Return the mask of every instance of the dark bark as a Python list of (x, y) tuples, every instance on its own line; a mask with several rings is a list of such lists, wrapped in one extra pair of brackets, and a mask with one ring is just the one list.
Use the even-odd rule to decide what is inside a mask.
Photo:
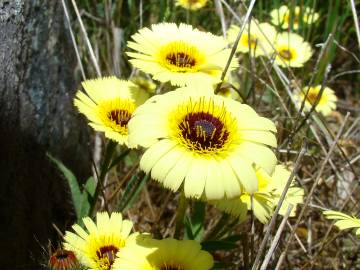
[(39, 269), (42, 245), (46, 246), (48, 239), (56, 240), (56, 234), (51, 224), (54, 223), (62, 229), (73, 220), (72, 208), (66, 182), (46, 157), (46, 151), (61, 160), (82, 180), (90, 175), (90, 162), (89, 130), (73, 108), (72, 101), (76, 87), (74, 72), (76, 61), (65, 24), (61, 1), (11, 0), (0, 0), (0, 269)]

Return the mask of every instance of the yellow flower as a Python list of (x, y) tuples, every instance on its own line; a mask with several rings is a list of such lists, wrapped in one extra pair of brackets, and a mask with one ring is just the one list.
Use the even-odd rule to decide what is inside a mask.
[[(274, 51), (272, 47), (277, 35), (276, 31), (274, 27), (267, 23), (262, 23), (258, 24), (256, 21), (252, 20), (250, 24), (250, 29), (248, 25), (246, 26), (240, 38), (237, 48), (237, 52), (247, 53), (250, 51), (251, 55), (255, 56), (255, 57), (263, 55), (270, 55)], [(228, 31), (227, 36), (229, 43), (232, 44), (234, 43), (240, 30), (238, 26), (232, 24)]]
[(272, 10), (270, 14), (272, 18), (272, 24), (280, 26), (284, 29), (288, 29), (290, 25), (292, 20), (294, 30), (297, 30), (301, 21), (306, 24), (311, 24), (318, 20), (319, 16), (319, 14), (315, 12), (310, 8), (309, 7), (305, 7), (305, 9), (301, 9), (298, 5), (294, 9), (292, 13), (287, 6), (284, 5), (277, 9)]
[(83, 221), (87, 230), (86, 231), (76, 224), (72, 226), (73, 230), (77, 233), (74, 233), (67, 231), (64, 238), (65, 242), (64, 247), (69, 250), (74, 251), (82, 264), (92, 270), (111, 270), (116, 257), (116, 254), (132, 241), (136, 238), (137, 234), (130, 234), (133, 225), (131, 221), (122, 219), (122, 214), (113, 212), (110, 217), (106, 212), (102, 212), (97, 214), (97, 220), (96, 224), (88, 217), (84, 218)]
[(195, 10), (201, 9), (202, 8), (206, 5), (208, 0), (176, 0), (176, 6), (180, 6), (186, 9)]
[(286, 67), (288, 66), (293, 67), (302, 67), (311, 57), (313, 52), (309, 43), (304, 41), (302, 37), (296, 34), (284, 32), (284, 33), (279, 34), (276, 40), (275, 45), (276, 53), (275, 61), (279, 66)]
[(211, 254), (205, 251), (201, 250), (201, 245), (197, 242), (193, 240), (178, 240), (170, 238), (159, 240), (152, 239), (149, 237), (143, 237), (143, 239), (136, 241), (136, 244), (126, 247), (118, 253), (118, 257), (114, 265), (114, 270), (207, 270), (211, 269), (214, 263)]
[(87, 117), (90, 122), (89, 125), (97, 131), (104, 132), (106, 137), (118, 142), (120, 144), (127, 144), (127, 137), (128, 133), (127, 124), (136, 106), (135, 101), (132, 96), (131, 89), (135, 85), (130, 82), (121, 80), (114, 77), (107, 77), (97, 79), (84, 81), (82, 85), (85, 90), (86, 94), (81, 91), (77, 91), (74, 103), (78, 110)]
[(148, 148), (142, 157), (139, 166), (147, 173), (151, 172), (152, 178), (160, 182), (167, 188), (176, 191), (183, 185), (185, 196), (199, 198), (203, 195), (208, 199), (232, 198), (240, 195), (243, 187), (249, 192), (255, 192), (258, 187), (256, 176), (252, 164), (256, 163), (270, 173), (274, 169), (277, 159), (268, 146), (275, 147), (276, 143), (275, 133), (276, 129), (274, 123), (268, 119), (259, 116), (252, 108), (231, 99), (212, 94), (208, 89), (200, 89), (193, 87), (188, 87), (169, 92), (163, 95), (154, 96), (136, 110), (133, 117), (129, 123), (129, 145), (134, 146), (139, 145)]
[(156, 86), (151, 80), (143, 78), (144, 77), (138, 76), (133, 78), (132, 77), (131, 81), (135, 86), (131, 88), (133, 97), (136, 101), (136, 105), (138, 106), (144, 103), (151, 95), (155, 93)]
[(357, 218), (353, 216), (352, 217), (341, 212), (335, 211), (324, 211), (323, 213), (327, 219), (332, 219), (338, 220), (335, 222), (335, 226), (336, 226), (341, 230), (343, 230), (351, 228), (356, 228), (356, 235), (360, 235), (360, 219)]
[[(242, 102), (242, 98), (241, 97), (237, 91), (240, 87), (240, 85), (238, 81), (232, 76), (231, 75), (227, 78), (225, 79), (218, 91), (217, 94), (218, 95), (236, 100)], [(216, 89), (216, 85), (215, 88), (213, 89)]]
[[(258, 191), (253, 194), (253, 212), (255, 216), (260, 222), (265, 223), (269, 220), (278, 202), (282, 192), (290, 176), (290, 172), (281, 165), (277, 165), (274, 172), (271, 177), (265, 170), (258, 168), (256, 174), (258, 182)], [(244, 193), (238, 198), (230, 199), (226, 200), (212, 201), (219, 209), (234, 216), (238, 217), (242, 220), (246, 215), (247, 211), (251, 209), (251, 195), (248, 193)], [(295, 187), (294, 182), (288, 190), (279, 212), (280, 215), (284, 215), (290, 203), (294, 206), (289, 216), (295, 216), (296, 212), (296, 204), (303, 202), (303, 198), (304, 192), (302, 188)]]
[[(161, 24), (152, 25), (151, 29), (147, 28), (140, 29), (138, 33), (134, 34), (132, 38), (135, 42), (129, 41), (127, 46), (138, 52), (130, 52), (126, 53), (132, 58), (130, 61), (135, 67), (145, 72), (153, 75), (153, 79), (163, 82), (170, 81), (172, 85), (182, 86), (194, 83), (200, 84), (204, 83), (214, 84), (219, 82), (222, 72), (225, 67), (230, 54), (230, 49), (226, 49), (227, 44), (225, 40), (208, 32), (202, 32), (196, 29), (193, 29), (191, 25), (181, 24), (178, 26), (173, 23), (159, 23)], [(234, 58), (229, 71), (238, 66)]]
[[(280, 197), (287, 182), (291, 174), (291, 172), (282, 165), (277, 165), (272, 176), (273, 181), (270, 182), (269, 189), (274, 189), (273, 194), (275, 195), (274, 200), (274, 205), (276, 206), (278, 204)], [(293, 179), (291, 185), (286, 194), (286, 196), (283, 202), (279, 212), (280, 215), (284, 215), (289, 205), (289, 204), (294, 205), (290, 214), (291, 217), (295, 216), (296, 214), (297, 205), (303, 202), (304, 196), (304, 192), (303, 188), (295, 186), (295, 180)]]
[[(321, 113), (325, 116), (329, 115), (330, 113), (336, 109), (336, 104), (337, 98), (333, 90), (327, 87), (326, 86), (323, 90), (322, 94), (315, 109), (316, 111)], [(308, 111), (310, 110), (312, 106), (316, 101), (321, 89), (321, 85), (318, 85), (314, 87), (304, 87), (300, 93), (296, 93), (294, 97), (298, 104), (299, 108), (305, 98), (306, 92), (307, 94), (306, 99), (304, 105), (304, 109)]]

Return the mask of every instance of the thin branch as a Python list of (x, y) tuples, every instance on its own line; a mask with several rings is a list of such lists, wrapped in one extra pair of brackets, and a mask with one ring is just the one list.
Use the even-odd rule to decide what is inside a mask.
[(300, 223), (303, 216), (307, 207), (309, 204), (313, 194), (314, 194), (315, 190), (318, 185), (325, 167), (329, 160), (331, 155), (333, 152), (336, 146), (338, 141), (343, 133), (345, 125), (349, 116), (349, 114), (347, 114), (343, 123), (338, 132), (336, 137), (331, 146), (326, 156), (324, 161), (321, 166), (318, 172), (317, 176), (307, 197), (303, 207), (296, 221), (293, 232), (291, 232), (290, 236), (283, 251), (282, 256), (285, 256), (289, 247), (292, 242), (294, 235), (295, 232)]
[(358, 46), (360, 50), (360, 30), (359, 26), (358, 17), (356, 10), (356, 8), (354, 0), (350, 0), (351, 6), (351, 8), (353, 16), (356, 32), (358, 42)]
[(68, 25), (71, 38), (72, 42), (75, 52), (76, 56), (80, 69), (83, 81), (84, 80), (86, 80), (86, 78), (83, 66), (81, 60), (78, 48), (74, 34), (71, 26), (71, 22), (69, 16), (67, 7), (64, 0), (62, 0), (62, 3), (66, 20)]
[(289, 177), (283, 191), (281, 195), (278, 203), (271, 219), (265, 235), (262, 241), (256, 257), (254, 263), (252, 267), (252, 270), (254, 270), (258, 269), (260, 263), (260, 259), (265, 248), (267, 243), (267, 241), (275, 224), (277, 215), (278, 215), (279, 211), (284, 200), (287, 192), (291, 184), (293, 179), (297, 172), (300, 167), (300, 164), (304, 155), (306, 151), (306, 144), (304, 144), (297, 158), (293, 169), (290, 176)]
[(98, 77), (101, 77), (101, 74), (99, 66), (96, 58), (86, 30), (82, 20), (75, 0), (71, 0), (72, 3), (78, 20), (80, 25), (81, 30), (84, 36), (86, 44), (88, 48), (90, 55), (90, 57), (92, 61), (96, 71)]
[[(243, 24), (232, 47), (231, 52), (224, 70), (223, 71), (221, 78), (221, 82), (223, 82), (231, 63), (232, 59), (234, 56), (236, 52), (237, 47), (243, 32), (245, 29), (246, 25), (248, 22), (253, 8), (256, 1), (257, 0), (252, 0), (250, 3), (248, 10), (247, 10)], [(215, 91), (215, 93), (217, 93), (221, 85), (221, 83), (219, 83)]]
[(290, 214), (293, 207), (292, 203), (291, 205), (290, 203), (279, 227), (272, 242), (268, 252), (265, 257), (260, 269), (261, 270), (266, 270), (271, 257), (275, 250), (278, 244), (282, 231), (283, 231)]

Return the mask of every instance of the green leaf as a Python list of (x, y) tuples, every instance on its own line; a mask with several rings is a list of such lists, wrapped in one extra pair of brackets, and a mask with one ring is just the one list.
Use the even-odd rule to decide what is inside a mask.
[(220, 240), (211, 240), (201, 243), (203, 249), (208, 251), (225, 250), (229, 250), (234, 249), (239, 247), (239, 245), (235, 242), (242, 240), (244, 237), (243, 233), (239, 235), (232, 235), (227, 237)]
[(70, 189), (73, 202), (77, 217), (81, 216), (82, 195), (76, 176), (60, 161), (57, 159), (53, 157), (48, 153), (47, 154), (48, 158), (53, 162), (62, 173), (68, 182)]
[(202, 240), (204, 232), (204, 227), (205, 209), (206, 205), (204, 202), (200, 201), (196, 201), (194, 204), (193, 210), (191, 216), (186, 216), (185, 219), (185, 238), (188, 239), (195, 240), (200, 242)]
[(239, 245), (232, 241), (216, 240), (209, 240), (211, 241), (206, 241), (201, 243), (202, 249), (211, 252), (221, 250), (231, 250), (239, 247)]
[(93, 178), (94, 177), (89, 177), (85, 184), (84, 189), (82, 193), (81, 209), (80, 214), (77, 219), (78, 219), (78, 223), (82, 223), (82, 218), (87, 216), (90, 214), (89, 212), (94, 199), (95, 190), (96, 188), (96, 184)]
[(125, 189), (122, 197), (120, 200), (118, 207), (118, 211), (122, 212), (125, 211), (131, 207), (137, 198), (140, 192), (149, 178), (149, 174), (145, 174), (144, 172), (139, 172), (138, 174), (134, 174), (130, 180), (129, 181)]
[(109, 166), (108, 170), (109, 168), (109, 170), (115, 166), (129, 154), (130, 150), (131, 149), (126, 149), (125, 151), (119, 154), (120, 155), (114, 158), (113, 159), (110, 165)]

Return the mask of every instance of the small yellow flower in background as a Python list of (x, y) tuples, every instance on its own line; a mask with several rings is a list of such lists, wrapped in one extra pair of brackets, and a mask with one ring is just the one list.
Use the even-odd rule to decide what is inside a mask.
[(71, 228), (77, 233), (74, 233), (67, 231), (64, 238), (65, 242), (64, 247), (69, 250), (73, 251), (79, 259), (82, 264), (92, 270), (111, 270), (116, 257), (116, 254), (132, 241), (134, 240), (138, 234), (130, 234), (133, 225), (131, 221), (122, 219), (122, 214), (113, 212), (110, 217), (106, 212), (97, 213), (96, 224), (88, 217), (84, 218), (83, 221), (87, 230), (86, 231), (76, 224)]
[(274, 25), (277, 25), (284, 29), (288, 29), (290, 25), (292, 19), (293, 25), (292, 29), (296, 30), (298, 29), (301, 21), (306, 24), (311, 24), (315, 22), (319, 19), (319, 14), (314, 11), (310, 8), (306, 7), (302, 9), (298, 6), (296, 6), (292, 13), (288, 7), (284, 5), (279, 8), (280, 9), (275, 9), (271, 11), (270, 15), (272, 19), (271, 20)]
[[(251, 204), (251, 195), (248, 193), (244, 193), (238, 198), (227, 200), (212, 201), (219, 209), (234, 216), (238, 216), (242, 221), (246, 215), (247, 211), (253, 207), (253, 210), (255, 216), (260, 222), (265, 223), (269, 220), (278, 202), (282, 192), (290, 176), (290, 172), (281, 165), (277, 165), (274, 172), (271, 176), (261, 168), (257, 169), (256, 174), (258, 181), (258, 191), (253, 194), (253, 206)], [(296, 212), (296, 206), (303, 201), (304, 192), (302, 188), (295, 187), (293, 182), (291, 187), (288, 190), (279, 212), (280, 215), (284, 215), (290, 203), (294, 206), (289, 216), (295, 216)]]
[(242, 100), (238, 92), (228, 83), (225, 83), (221, 85), (221, 88), (220, 88), (218, 93), (216, 94), (227, 98), (230, 98), (238, 101), (242, 101)]
[[(237, 52), (247, 53), (250, 51), (251, 55), (254, 55), (255, 57), (263, 55), (271, 55), (274, 50), (272, 46), (276, 38), (277, 33), (274, 27), (267, 23), (258, 23), (252, 19), (249, 29), (249, 25), (246, 26), (240, 38), (237, 48)], [(231, 25), (228, 31), (227, 36), (229, 43), (232, 44), (235, 42), (240, 29), (237, 25)]]
[(327, 219), (336, 220), (335, 225), (336, 226), (341, 230), (343, 230), (351, 228), (355, 228), (356, 230), (356, 235), (360, 235), (360, 219), (357, 218), (353, 216), (350, 216), (341, 212), (335, 211), (324, 211), (323, 213)]
[[(304, 196), (304, 189), (300, 187), (295, 186), (295, 179), (292, 179), (292, 183), (287, 192), (279, 212), (280, 215), (285, 215), (287, 209), (290, 204), (294, 205), (290, 214), (290, 217), (294, 217), (296, 214), (296, 206), (303, 202)], [(274, 203), (275, 207), (278, 204), (280, 197), (289, 178), (290, 178), (291, 172), (282, 165), (277, 165), (274, 172), (272, 176), (273, 181), (270, 183), (269, 188), (274, 190)]]
[(275, 63), (283, 67), (302, 67), (311, 57), (313, 52), (309, 43), (304, 41), (302, 37), (296, 34), (284, 32), (278, 35), (274, 46), (276, 50)]
[[(202, 32), (185, 23), (178, 26), (174, 23), (161, 23), (152, 25), (151, 29), (147, 28), (140, 29), (139, 32), (132, 36), (133, 41), (128, 41), (128, 47), (138, 52), (126, 52), (132, 58), (130, 61), (135, 67), (145, 72), (153, 75), (153, 79), (162, 82), (171, 82), (172, 85), (179, 86), (183, 86), (196, 83), (201, 84), (205, 83), (210, 84), (219, 83), (222, 72), (225, 67), (230, 54), (230, 49), (226, 48), (227, 43), (222, 37), (216, 36), (208, 32)], [(234, 58), (229, 69), (229, 71), (238, 66)]]
[(195, 10), (197, 10), (202, 8), (207, 4), (208, 0), (176, 0), (176, 6), (180, 6), (186, 9)]
[(205, 251), (201, 250), (201, 245), (197, 242), (193, 240), (178, 240), (170, 238), (159, 240), (144, 237), (143, 239), (136, 241), (136, 244), (126, 247), (119, 253), (114, 266), (114, 270), (207, 270), (211, 269), (214, 263), (211, 254)]
[(135, 101), (137, 106), (138, 106), (144, 103), (151, 95), (155, 93), (156, 88), (156, 84), (154, 83), (150, 80), (140, 76), (137, 76), (133, 78), (132, 77), (131, 81), (136, 86), (131, 88), (132, 92), (132, 95)]
[[(325, 87), (319, 100), (318, 103), (315, 108), (316, 111), (321, 113), (325, 116), (329, 115), (330, 113), (336, 109), (336, 104), (337, 98), (334, 91), (331, 89), (327, 87)], [(321, 89), (321, 85), (318, 85), (314, 87), (304, 87), (300, 93), (296, 93), (294, 97), (298, 104), (299, 108), (304, 100), (306, 94), (306, 99), (304, 105), (304, 109), (308, 111), (309, 111), (317, 99)]]
[(160, 182), (167, 188), (176, 191), (183, 185), (185, 197), (201, 198), (204, 194), (209, 199), (233, 198), (240, 195), (244, 187), (250, 193), (257, 191), (258, 187), (256, 175), (252, 165), (254, 162), (271, 174), (276, 164), (276, 157), (268, 146), (273, 147), (277, 145), (275, 136), (276, 128), (271, 120), (261, 117), (250, 107), (228, 98), (215, 95), (206, 89), (198, 89), (194, 87), (187, 87), (152, 97), (134, 112), (134, 116), (129, 123), (129, 145), (134, 146), (138, 145), (148, 148), (142, 157), (140, 163), (140, 168), (147, 173), (151, 172), (152, 178)]
[(218, 93), (217, 91), (217, 95), (218, 95), (236, 100), (241, 102), (243, 101), (236, 89), (240, 89), (240, 85), (238, 81), (233, 78), (235, 77), (231, 76), (228, 76), (228, 78), (224, 80), (224, 81), (220, 87)]
[(49, 265), (49, 269), (52, 270), (80, 270), (80, 264), (75, 255), (74, 252), (68, 250), (60, 249), (56, 251), (55, 251), (51, 256), (48, 263)]
[(80, 112), (87, 117), (90, 122), (89, 125), (96, 131), (104, 132), (106, 137), (119, 143), (127, 145), (127, 137), (128, 133), (127, 124), (130, 119), (132, 114), (136, 107), (135, 101), (132, 96), (131, 89), (134, 85), (133, 83), (121, 80), (114, 77), (107, 77), (97, 79), (84, 81), (82, 85), (85, 90), (86, 94), (81, 91), (77, 91), (74, 103)]

